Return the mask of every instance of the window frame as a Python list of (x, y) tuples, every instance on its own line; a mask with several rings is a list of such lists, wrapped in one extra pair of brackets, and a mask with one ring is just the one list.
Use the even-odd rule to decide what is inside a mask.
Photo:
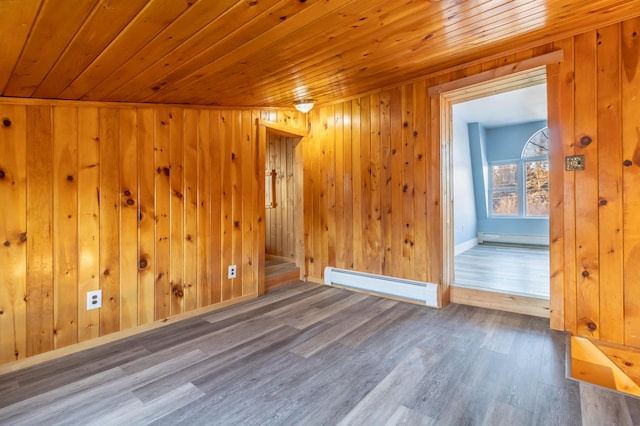
[[(532, 134), (524, 145), (519, 159), (511, 159), (507, 160), (491, 161), (487, 163), (489, 168), (488, 191), (487, 190), (488, 202), (489, 218), (509, 219), (513, 218), (522, 219), (531, 219), (535, 220), (544, 219), (548, 219), (550, 215), (542, 216), (527, 215), (527, 207), (526, 169), (526, 163), (531, 162), (546, 162), (548, 170), (549, 168), (549, 155), (528, 156), (524, 156), (528, 146), (539, 134), (544, 134), (547, 138), (548, 142), (548, 125)], [(516, 189), (495, 188), (493, 181), (493, 166), (512, 164), (517, 166), (517, 182)], [(516, 191), (518, 198), (518, 214), (495, 214), (493, 208), (493, 194), (496, 192), (503, 192), (506, 191)], [(547, 154), (548, 152), (548, 144), (547, 142)]]

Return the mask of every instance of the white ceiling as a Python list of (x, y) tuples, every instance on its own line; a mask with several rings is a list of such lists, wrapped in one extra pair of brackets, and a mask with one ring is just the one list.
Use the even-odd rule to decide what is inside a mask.
[(543, 84), (507, 92), (453, 105), (453, 117), (469, 123), (477, 122), (488, 128), (538, 121), (547, 119), (547, 107), (546, 84)]

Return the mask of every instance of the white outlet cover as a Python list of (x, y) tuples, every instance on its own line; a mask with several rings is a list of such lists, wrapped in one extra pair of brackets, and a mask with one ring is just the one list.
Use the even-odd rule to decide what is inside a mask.
[(236, 278), (236, 265), (232, 265), (228, 266), (228, 277), (229, 279)]
[(100, 290), (94, 290), (96, 291), (91, 291), (87, 292), (87, 310), (98, 309), (96, 308), (101, 308), (102, 304), (102, 291)]

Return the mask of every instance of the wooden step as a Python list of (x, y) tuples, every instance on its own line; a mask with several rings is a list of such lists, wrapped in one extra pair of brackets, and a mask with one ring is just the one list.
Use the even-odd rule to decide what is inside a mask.
[(300, 270), (293, 262), (288, 259), (267, 255), (265, 259), (265, 290), (268, 291), (300, 280)]
[(571, 377), (601, 386), (640, 397), (640, 350), (624, 346), (573, 336), (571, 336)]

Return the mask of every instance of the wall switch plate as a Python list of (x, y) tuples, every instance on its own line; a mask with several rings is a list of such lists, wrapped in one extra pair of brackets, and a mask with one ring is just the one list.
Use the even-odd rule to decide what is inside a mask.
[(94, 290), (96, 291), (91, 291), (87, 292), (87, 310), (98, 309), (96, 308), (101, 308), (102, 304), (102, 291), (100, 290)]
[(565, 157), (565, 171), (572, 171), (585, 170), (585, 160), (584, 155), (575, 155), (573, 156), (569, 156)]
[(228, 268), (228, 278), (231, 279), (236, 278), (236, 265), (229, 265)]

